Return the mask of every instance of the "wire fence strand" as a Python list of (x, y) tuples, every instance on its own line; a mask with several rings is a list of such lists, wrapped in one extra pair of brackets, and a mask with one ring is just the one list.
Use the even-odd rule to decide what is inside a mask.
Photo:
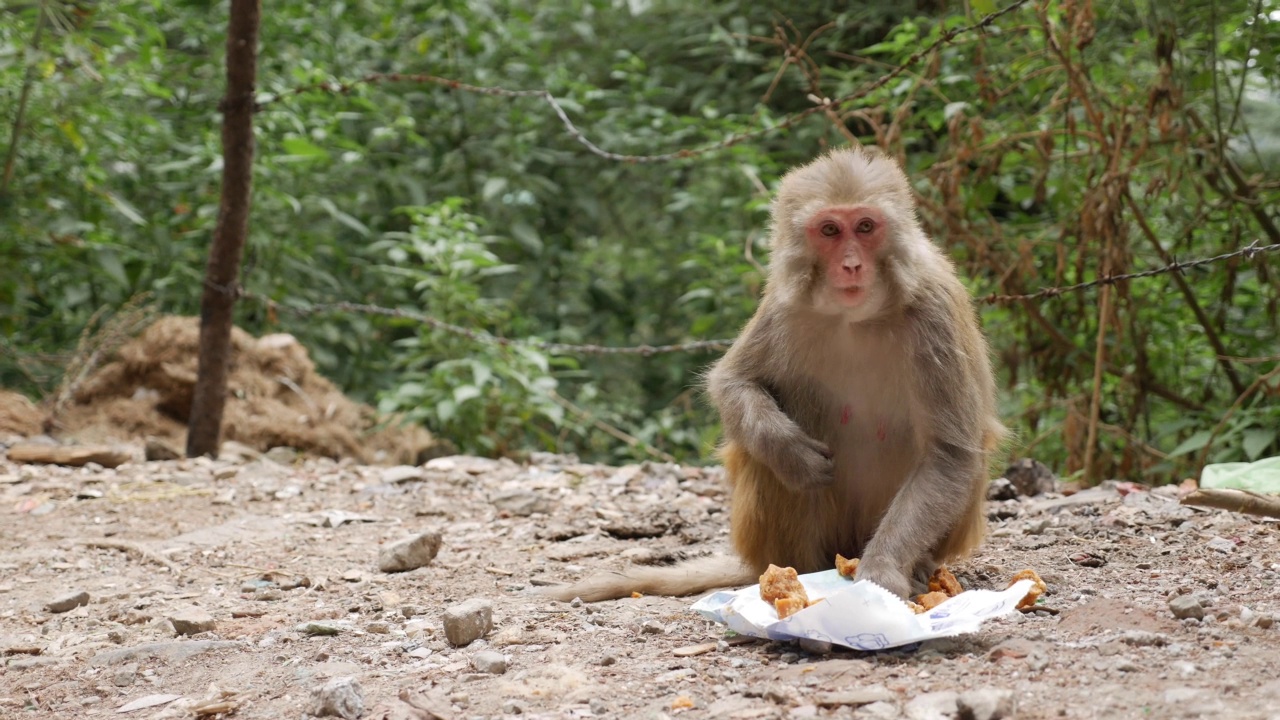
[[(242, 298), (264, 304), (272, 308), (303, 316), (335, 312), (387, 317), (412, 321), (477, 342), (506, 347), (522, 346), (552, 353), (582, 355), (634, 355), (644, 357), (674, 353), (722, 352), (733, 344), (732, 338), (693, 341), (657, 345), (611, 346), (595, 344), (574, 344), (498, 336), (484, 330), (457, 325), (410, 309), (385, 307), (373, 304), (342, 301), (330, 303), (284, 304), (262, 295), (241, 289), (237, 292)], [(1280, 251), (1280, 244), (1262, 245), (1255, 242), (1243, 248), (1209, 257), (1171, 263), (1160, 267), (1138, 272), (1105, 276), (1089, 281), (1066, 286), (1045, 288), (1028, 294), (990, 294), (974, 299), (981, 304), (1003, 304), (1051, 299), (1066, 294), (1119, 283), (1197, 268), (1241, 257), (1250, 260), (1262, 255)]]

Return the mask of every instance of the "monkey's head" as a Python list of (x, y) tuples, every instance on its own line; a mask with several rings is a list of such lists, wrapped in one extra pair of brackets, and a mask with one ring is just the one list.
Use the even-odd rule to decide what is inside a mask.
[(835, 150), (802, 167), (792, 170), (784, 177), (773, 205), (773, 231), (770, 279), (771, 290), (782, 294), (784, 302), (800, 302), (824, 314), (841, 315), (856, 322), (879, 316), (913, 289), (907, 286), (911, 276), (898, 269), (911, 266), (922, 245), (928, 243), (916, 220), (914, 200), (906, 177), (895, 161), (873, 148)]

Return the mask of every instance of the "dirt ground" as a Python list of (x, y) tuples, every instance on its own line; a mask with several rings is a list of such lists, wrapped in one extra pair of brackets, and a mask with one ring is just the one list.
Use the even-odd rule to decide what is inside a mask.
[[(693, 599), (645, 597), (588, 605), (561, 604), (532, 594), (534, 587), (633, 562), (661, 563), (726, 547), (724, 498), (719, 469), (654, 465), (607, 468), (556, 456), (534, 457), (528, 465), (461, 457), (436, 458), (421, 466), (378, 467), (230, 446), (221, 460), (138, 460), (115, 469), (0, 464), (0, 718), (301, 718), (320, 711), (317, 697), (345, 698), (347, 717), (416, 719), (505, 717), (714, 718), (981, 718), (1280, 717), (1280, 630), (1270, 622), (1280, 609), (1276, 523), (1177, 505), (1174, 490), (1109, 485), (1064, 498), (1052, 495), (991, 503), (992, 535), (974, 559), (954, 567), (965, 587), (1002, 587), (1016, 569), (1036, 567), (1050, 585), (1040, 610), (989, 622), (977, 633), (880, 653), (806, 651), (791, 643), (727, 640), (721, 628), (689, 611)], [(443, 543), (430, 565), (398, 574), (379, 571), (379, 550), (405, 537), (439, 530)], [(451, 646), (441, 624), (445, 610), (474, 598), (492, 602), (492, 631), (463, 648)], [(1203, 607), (1204, 619), (1175, 619), (1169, 600), (1180, 597), (1184, 614)], [(166, 699), (170, 701), (122, 714), (118, 709)]]

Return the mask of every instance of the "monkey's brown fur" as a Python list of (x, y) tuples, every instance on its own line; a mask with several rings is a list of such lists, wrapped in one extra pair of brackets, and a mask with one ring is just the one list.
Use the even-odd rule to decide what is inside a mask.
[(986, 346), (970, 299), (948, 258), (922, 233), (908, 180), (894, 161), (871, 149), (836, 150), (784, 176), (773, 206), (772, 252), (768, 285), (755, 315), (707, 378), (708, 391), (722, 418), (725, 440), (721, 453), (731, 488), (731, 540), (740, 561), (708, 557), (671, 568), (630, 570), (548, 590), (554, 598), (600, 600), (637, 592), (674, 595), (751, 582), (771, 563), (808, 573), (832, 567), (836, 553), (862, 558), (856, 574), (904, 597), (942, 562), (964, 555), (980, 542), (985, 528), (984, 500), (989, 458), (1005, 433), (996, 415), (995, 387)]

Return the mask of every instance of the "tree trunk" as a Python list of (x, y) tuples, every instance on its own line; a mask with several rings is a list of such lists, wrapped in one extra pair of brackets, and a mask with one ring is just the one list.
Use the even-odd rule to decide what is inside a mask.
[(220, 109), (223, 113), (222, 138), (224, 163), (219, 214), (210, 251), (202, 297), (198, 371), (189, 420), (187, 446), (187, 457), (218, 454), (230, 359), (230, 339), (242, 252), (247, 237), (252, 177), (254, 91), (260, 18), (260, 0), (231, 0), (226, 52), (227, 90)]

